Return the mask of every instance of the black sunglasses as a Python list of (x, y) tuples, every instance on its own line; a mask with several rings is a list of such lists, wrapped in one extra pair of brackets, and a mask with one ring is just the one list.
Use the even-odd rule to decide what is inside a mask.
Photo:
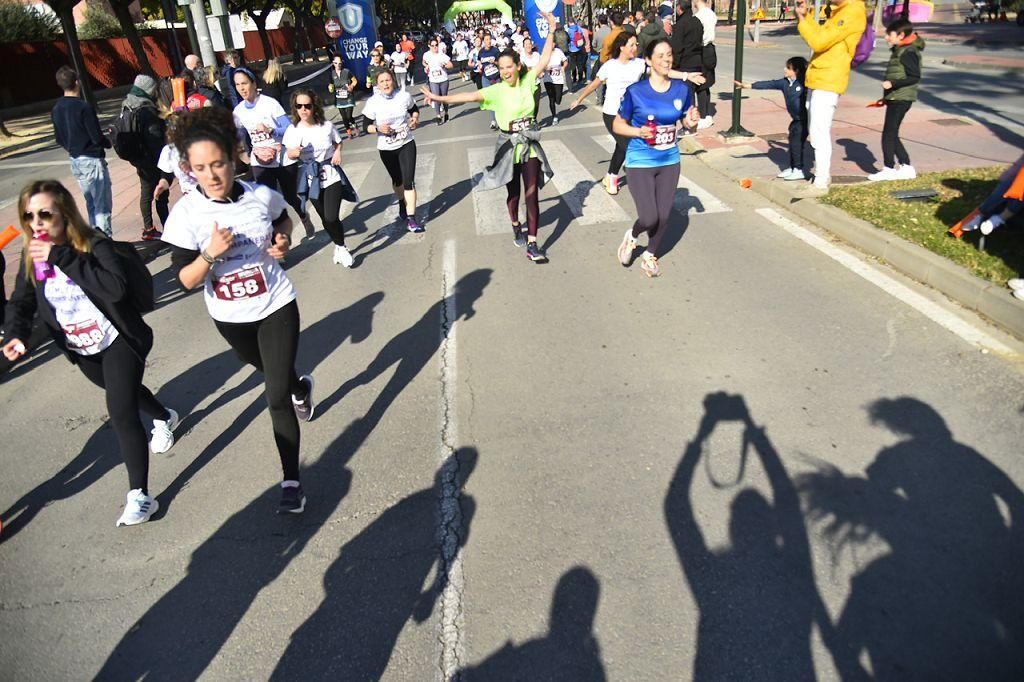
[(313, 107), (313, 103), (298, 103), (298, 101), (295, 105), (297, 109), (310, 109), (310, 111)]
[(48, 210), (42, 209), (36, 214), (28, 210), (21, 215), (23, 222), (28, 223), (33, 222), (36, 217), (45, 222), (51, 222), (56, 214)]

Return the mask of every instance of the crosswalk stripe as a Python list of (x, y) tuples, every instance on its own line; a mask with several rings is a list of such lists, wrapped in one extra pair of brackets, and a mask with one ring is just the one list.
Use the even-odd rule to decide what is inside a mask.
[(477, 186), (481, 179), (482, 174), (494, 159), (494, 146), (471, 148), (467, 150), (469, 171), (473, 185), (472, 193), (476, 230), (478, 235), (486, 235), (511, 233), (510, 223), (505, 202), (506, 194), (501, 188), (487, 191), (478, 190)]
[[(429, 204), (433, 197), (433, 185), (436, 163), (436, 154), (420, 152), (417, 148), (416, 174), (415, 172), (417, 200), (417, 215), (424, 219), (429, 216)], [(399, 210), (397, 201), (392, 201), (384, 211), (384, 226), (390, 225), (397, 222), (399, 218)], [(407, 229), (402, 224), (401, 229)], [(390, 184), (390, 176), (387, 183)]]
[(627, 222), (631, 220), (615, 200), (610, 197), (593, 177), (593, 173), (582, 164), (563, 142), (549, 139), (541, 142), (554, 173), (553, 183), (574, 215), (576, 224), (589, 225), (614, 222)]
[[(343, 163), (342, 166), (351, 184), (355, 189), (362, 200), (364, 191), (363, 186), (372, 166), (372, 162), (357, 162), (353, 163)], [(343, 219), (352, 213), (356, 205), (350, 202), (344, 201), (341, 208), (340, 217)]]
[[(693, 181), (681, 173), (677, 185), (677, 191), (674, 198), (673, 208), (678, 212), (688, 216), (728, 212), (733, 211), (730, 207)], [(613, 152), (615, 144), (613, 139), (607, 135), (592, 136), (593, 141), (609, 153)]]

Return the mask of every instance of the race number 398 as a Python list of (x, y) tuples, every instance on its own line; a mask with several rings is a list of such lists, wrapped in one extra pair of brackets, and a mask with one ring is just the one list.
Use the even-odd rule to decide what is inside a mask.
[(268, 290), (262, 267), (258, 265), (253, 267), (237, 271), (226, 275), (214, 281), (213, 288), (215, 296), (220, 300), (231, 301), (245, 300), (265, 294)]

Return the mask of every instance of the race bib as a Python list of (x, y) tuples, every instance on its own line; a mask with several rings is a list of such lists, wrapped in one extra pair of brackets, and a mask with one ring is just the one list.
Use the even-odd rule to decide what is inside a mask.
[(267, 293), (268, 288), (261, 264), (251, 267), (236, 271), (213, 281), (213, 288), (216, 298), (226, 301), (236, 301), (250, 299)]
[(104, 335), (99, 326), (97, 320), (90, 320), (76, 324), (65, 326), (63, 328), (68, 345), (80, 349), (88, 349), (103, 341)]
[(550, 75), (552, 79), (556, 79), (561, 78), (562, 74), (562, 67), (554, 67), (549, 70)]
[(400, 125), (392, 124), (391, 132), (385, 135), (385, 141), (389, 144), (395, 144), (403, 142), (407, 139), (409, 132), (408, 126), (403, 124)]
[(340, 176), (336, 168), (332, 165), (324, 163), (320, 166), (319, 177), (318, 179), (321, 187), (324, 188), (337, 181), (340, 180)]
[(483, 73), (490, 79), (494, 79), (498, 77), (499, 71), (498, 67), (492, 63), (488, 63), (484, 65)]
[(533, 123), (533, 117), (523, 117), (510, 122), (509, 127), (510, 132), (516, 133), (530, 128)]
[(429, 72), (429, 78), (443, 78), (445, 74), (442, 69), (431, 69)]
[(669, 125), (660, 125), (656, 127), (653, 145), (656, 150), (665, 150), (673, 148), (676, 144), (676, 126), (673, 124)]
[(249, 132), (251, 141), (253, 146), (263, 146), (274, 143), (273, 133), (260, 130), (250, 130)]
[(339, 99), (349, 99), (349, 92), (347, 88), (343, 88), (338, 90), (337, 95)]

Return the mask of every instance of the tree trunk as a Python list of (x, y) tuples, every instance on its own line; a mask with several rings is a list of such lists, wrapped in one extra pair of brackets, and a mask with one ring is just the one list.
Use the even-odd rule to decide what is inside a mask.
[(303, 53), (301, 42), (302, 33), (304, 25), (304, 19), (301, 14), (293, 9), (293, 14), (294, 24), (292, 64), (300, 64), (304, 62)]
[(266, 10), (259, 14), (251, 13), (251, 17), (256, 26), (264, 51), (266, 60), (268, 60), (276, 56), (267, 32), (266, 25)]
[[(727, 23), (730, 25), (734, 24), (734, 18), (735, 0), (729, 0), (729, 3), (727, 17)], [(745, 1), (747, 0), (740, 0)]]
[(133, 51), (141, 73), (151, 76), (155, 75), (129, 10), (129, 4), (119, 0), (110, 0), (111, 7)]
[(59, 2), (53, 2), (50, 6), (57, 15), (64, 33), (73, 67), (77, 71), (83, 99), (95, 108), (96, 102), (92, 89), (89, 76), (81, 50), (73, 13), (73, 9), (79, 0), (63, 0)]

